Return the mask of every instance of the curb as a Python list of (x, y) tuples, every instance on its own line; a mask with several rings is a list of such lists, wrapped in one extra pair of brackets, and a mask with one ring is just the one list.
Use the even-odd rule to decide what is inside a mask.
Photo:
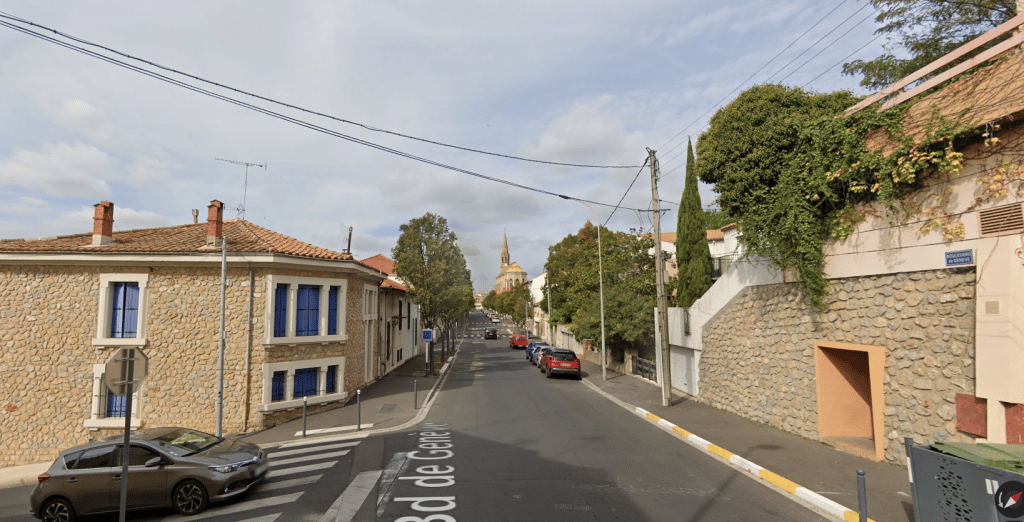
[[(844, 506), (813, 491), (797, 484), (744, 458), (714, 444), (684, 429), (641, 408), (626, 403), (602, 390), (586, 378), (583, 383), (625, 409), (709, 455), (723, 462), (746, 472), (754, 479), (783, 491), (809, 504), (831, 518), (845, 522), (859, 522), (859, 513)], [(869, 517), (868, 522), (878, 522)]]
[(450, 356), (441, 370), (441, 374), (416, 414), (412, 419), (400, 425), (391, 427), (372, 430), (361, 430), (354, 433), (350, 433), (321, 437), (294, 438), (290, 440), (268, 443), (258, 445), (263, 448), (272, 448), (294, 443), (298, 441), (307, 442), (324, 442), (350, 440), (360, 438), (403, 430), (420, 423), (429, 412), (436, 397), (435, 393), (446, 380), (453, 361), (458, 355), (462, 340), (458, 341), (452, 356)]

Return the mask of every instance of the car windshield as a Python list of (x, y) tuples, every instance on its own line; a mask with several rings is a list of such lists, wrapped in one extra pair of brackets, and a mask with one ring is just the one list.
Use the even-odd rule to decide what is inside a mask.
[(209, 434), (197, 431), (180, 428), (168, 432), (151, 440), (163, 450), (175, 456), (185, 456), (197, 453), (215, 445), (223, 440), (222, 438)]
[(572, 361), (577, 359), (575, 353), (569, 352), (555, 352), (551, 355), (555, 360), (564, 361)]

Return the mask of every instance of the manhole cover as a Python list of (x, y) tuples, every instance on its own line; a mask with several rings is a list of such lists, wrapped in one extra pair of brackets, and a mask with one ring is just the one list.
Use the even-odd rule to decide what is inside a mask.
[(394, 409), (396, 406), (396, 404), (386, 404), (384, 405), (383, 405), (379, 412), (380, 414), (384, 414), (391, 413)]

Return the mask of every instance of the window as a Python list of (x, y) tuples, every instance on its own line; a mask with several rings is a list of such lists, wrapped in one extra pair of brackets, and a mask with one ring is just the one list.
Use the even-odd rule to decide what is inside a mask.
[(331, 357), (320, 359), (313, 359), (263, 364), (263, 386), (262, 403), (257, 406), (257, 411), (270, 412), (302, 406), (304, 397), (309, 405), (335, 401), (342, 401), (348, 398), (348, 394), (344, 390), (344, 371), (345, 357)]
[(92, 341), (92, 346), (103, 347), (126, 346), (146, 346), (146, 307), (148, 291), (148, 273), (127, 273), (125, 274), (100, 274), (96, 334)]
[[(132, 445), (128, 453), (128, 466), (144, 466), (146, 462), (154, 458), (159, 458), (160, 456), (154, 452), (146, 448), (140, 446)], [(116, 454), (115, 465), (119, 467), (124, 465), (123, 456), (123, 445), (118, 445)]]
[[(93, 364), (92, 406), (90, 415), (84, 422), (84, 427), (91, 429), (124, 429), (127, 403), (125, 396), (112, 393), (103, 383), (105, 364)], [(141, 392), (145, 390), (145, 384), (140, 389), (133, 391), (131, 427), (136, 429), (141, 427), (145, 410), (142, 407), (143, 394)]]
[(108, 445), (85, 450), (78, 459), (75, 468), (79, 470), (86, 469), (106, 468), (114, 466), (114, 455), (115, 445)]
[(406, 303), (407, 310), (406, 308), (406, 314), (407, 328), (411, 328), (411, 301), (410, 301)]
[(398, 313), (398, 330), (402, 332), (403, 326), (402, 328), (403, 318), (403, 304), (401, 300), (398, 300), (398, 307), (397, 305)]
[(292, 344), (331, 341), (344, 341), (348, 339), (346, 328), (346, 304), (347, 280), (339, 279), (268, 275), (267, 280), (266, 307), (265, 315), (267, 328), (262, 344)]
[(288, 293), (288, 284), (278, 284), (275, 291), (274, 322), (274, 337), (284, 337), (287, 333), (287, 315)]
[(109, 389), (107, 389), (106, 407), (105, 412), (108, 418), (118, 417), (123, 418), (126, 414), (126, 407), (127, 403), (126, 399), (126, 395), (118, 395)]
[(283, 401), (285, 397), (285, 381), (287, 373), (286, 371), (277, 371), (273, 373), (272, 382), (271, 401), (274, 402)]
[(112, 338), (136, 338), (138, 329), (139, 285), (135, 282), (121, 282), (113, 284), (112, 322), (110, 332)]
[(325, 378), (326, 384), (325, 388), (325, 392), (328, 394), (337, 393), (337, 377), (338, 365), (329, 365), (327, 368), (327, 372)]
[(296, 336), (313, 336), (318, 335), (319, 331), (320, 307), (319, 303), (320, 291), (320, 287), (312, 285), (299, 285), (298, 290), (298, 298), (296, 322)]
[(318, 390), (317, 389), (318, 374), (319, 368), (305, 368), (295, 370), (294, 375), (293, 398), (299, 398), (316, 395)]

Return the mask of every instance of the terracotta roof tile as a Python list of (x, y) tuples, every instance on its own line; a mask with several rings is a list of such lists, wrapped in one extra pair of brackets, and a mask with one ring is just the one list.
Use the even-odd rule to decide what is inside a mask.
[[(207, 253), (220, 249), (206, 245), (207, 223), (200, 223), (168, 227), (115, 231), (112, 236), (113, 242), (106, 245), (92, 247), (92, 234), (78, 234), (48, 238), (0, 240), (0, 252), (11, 253), (79, 254), (86, 253), (109, 254), (182, 254)], [(312, 245), (239, 219), (224, 221), (223, 231), (229, 253), (265, 254), (269, 253), (328, 260), (354, 260), (350, 254), (337, 252)]]
[(708, 241), (717, 240), (723, 240), (724, 236), (722, 229), (715, 229), (711, 230), (706, 230), (706, 238)]
[(384, 279), (380, 285), (381, 288), (391, 288), (406, 292), (409, 290), (401, 284), (390, 279)]
[(395, 261), (381, 254), (376, 255), (362, 260), (360, 262), (365, 265), (390, 275), (395, 273), (394, 271)]

